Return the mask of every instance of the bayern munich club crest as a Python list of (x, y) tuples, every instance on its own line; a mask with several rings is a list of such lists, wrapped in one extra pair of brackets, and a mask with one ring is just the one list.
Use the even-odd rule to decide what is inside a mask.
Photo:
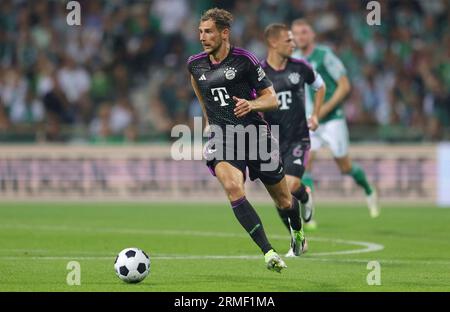
[(231, 80), (235, 78), (237, 70), (235, 68), (231, 67), (227, 67), (227, 69), (226, 67), (224, 71), (225, 77), (226, 79)]
[(292, 73), (288, 76), (288, 77), (291, 83), (295, 85), (299, 83), (300, 81), (300, 74), (295, 72), (294, 72)]

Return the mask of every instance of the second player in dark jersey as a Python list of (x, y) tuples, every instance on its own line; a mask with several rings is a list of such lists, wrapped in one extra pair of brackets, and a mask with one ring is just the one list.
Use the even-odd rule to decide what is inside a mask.
[[(286, 25), (282, 24), (270, 24), (265, 31), (265, 36), (268, 53), (267, 59), (263, 63), (264, 70), (269, 78), (273, 83), (277, 96), (279, 107), (277, 111), (265, 113), (265, 118), (273, 127), (278, 125), (281, 156), (285, 169), (288, 186), (292, 194), (301, 202), (304, 218), (307, 222), (312, 216), (313, 207), (312, 198), (301, 181), (305, 166), (305, 156), (310, 146), (309, 130), (314, 131), (318, 126), (318, 115), (325, 93), (325, 86), (321, 77), (304, 61), (291, 58), (294, 47), (293, 37)], [(317, 93), (313, 115), (308, 120), (305, 115), (305, 92), (304, 87), (305, 83), (311, 86)], [(288, 229), (290, 230), (290, 220), (283, 211), (279, 210), (280, 216)], [(295, 250), (290, 250), (289, 255), (296, 255)]]
[[(317, 129), (317, 117), (318, 111), (323, 100), (320, 95), (325, 89), (323, 81), (319, 74), (317, 74), (307, 62), (289, 57), (292, 51), (294, 46), (292, 35), (286, 26), (282, 24), (272, 24), (267, 27), (266, 32), (266, 38), (269, 48), (268, 57), (262, 64), (267, 75), (273, 83), (277, 96), (279, 106), (278, 110), (265, 113), (265, 118), (272, 126), (276, 125), (279, 126), (279, 132), (280, 150), (286, 170), (286, 174), (301, 178), (304, 171), (304, 155), (309, 149), (310, 145), (309, 128), (313, 130)], [(310, 125), (305, 114), (305, 83), (311, 86), (311, 88), (319, 93), (318, 99), (315, 106), (315, 116), (311, 116)], [(270, 46), (269, 40), (278, 42), (274, 46)]]
[(277, 97), (279, 105), (279, 109), (275, 111), (266, 113), (264, 117), (271, 125), (277, 125), (279, 130), (280, 151), (287, 175), (289, 175), (301, 178), (305, 169), (304, 165), (306, 154), (310, 147), (310, 140), (308, 123), (305, 113), (305, 83), (316, 89), (323, 85), (323, 81), (305, 61), (294, 59), (290, 57), (286, 59), (284, 69), (276, 70), (265, 60), (262, 65), (268, 76), (271, 80), (277, 93)]
[(317, 75), (308, 64), (301, 60), (294, 59), (290, 57), (286, 59), (285, 69), (277, 70), (271, 67), (266, 60), (261, 63), (267, 75), (273, 83), (279, 105), (278, 110), (265, 113), (264, 118), (270, 125), (279, 125), (280, 141), (281, 153), (285, 153), (291, 144), (300, 144), (303, 146), (309, 146), (310, 142), (309, 131), (305, 111), (305, 89), (304, 87), (305, 83), (312, 85), (317, 81)]

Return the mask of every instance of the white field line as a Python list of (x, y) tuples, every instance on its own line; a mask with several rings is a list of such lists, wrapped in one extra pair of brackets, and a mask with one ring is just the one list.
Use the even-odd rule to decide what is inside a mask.
[[(262, 255), (157, 255), (159, 256), (151, 255), (151, 261), (158, 260), (255, 260), (262, 261)], [(28, 259), (31, 260), (45, 260), (49, 261), (62, 260), (68, 260), (93, 261), (104, 260), (113, 262), (114, 258), (114, 255), (106, 256), (78, 256), (74, 255), (72, 256), (33, 256), (29, 257), (11, 256), (0, 256), (0, 260), (7, 260), (11, 261)], [(415, 260), (407, 259), (403, 260), (387, 259), (376, 259), (380, 264), (403, 265), (450, 265), (450, 261), (435, 260)], [(353, 259), (331, 258), (325, 258), (313, 257), (309, 256), (303, 256), (297, 259), (290, 258), (286, 261), (314, 261), (338, 263), (360, 263), (365, 264), (375, 259)]]
[[(18, 225), (0, 225), (0, 228), (20, 229), (37, 231), (35, 230), (50, 231), (73, 231), (82, 232), (105, 233), (139, 234), (146, 235), (165, 235), (188, 236), (224, 237), (248, 238), (248, 235), (244, 233), (208, 232), (201, 231), (181, 230), (157, 230), (135, 229), (87, 228), (82, 228), (62, 226), (50, 226), (46, 225), (42, 226)], [(316, 256), (345, 255), (379, 251), (384, 249), (384, 245), (369, 242), (317, 237), (309, 237), (308, 240), (313, 241), (332, 242), (330, 243), (359, 246), (363, 248), (327, 252), (311, 253), (311, 255)], [(279, 235), (276, 234), (268, 236), (272, 239), (277, 239), (288, 240), (288, 235)]]
[[(330, 243), (353, 245), (363, 247), (358, 249), (314, 253), (310, 252), (298, 259), (299, 261), (316, 261), (340, 263), (368, 263), (369, 261), (376, 260), (381, 263), (390, 264), (447, 265), (450, 265), (450, 261), (436, 260), (388, 259), (369, 259), (329, 258), (324, 258), (324, 256), (358, 254), (379, 251), (384, 249), (384, 245), (368, 242), (329, 238), (319, 237), (308, 237), (310, 241), (332, 242)], [(130, 229), (94, 228), (42, 225), (37, 226), (23, 225), (14, 225), (0, 224), (0, 228), (9, 229), (19, 229), (37, 231), (68, 231), (81, 232), (104, 233), (138, 234), (149, 235), (184, 235), (188, 236), (238, 238), (247, 238), (248, 234), (242, 233), (211, 232), (184, 230), (164, 230)], [(102, 254), (85, 251), (69, 251), (63, 256), (39, 256), (26, 254), (21, 256), (0, 256), (0, 260), (21, 260), (25, 259), (38, 260), (106, 260), (111, 261), (115, 258), (115, 254)], [(197, 255), (155, 254), (151, 255), (151, 260), (222, 260), (231, 259), (262, 260), (261, 255)], [(43, 253), (50, 253), (55, 251), (43, 249), (30, 249), (23, 248), (19, 249), (0, 249), (0, 252)], [(289, 235), (284, 235), (274, 234), (269, 237), (273, 239), (287, 240)]]

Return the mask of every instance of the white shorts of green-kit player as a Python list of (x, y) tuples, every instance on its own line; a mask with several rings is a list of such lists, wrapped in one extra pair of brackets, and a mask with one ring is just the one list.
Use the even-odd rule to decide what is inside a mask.
[(327, 147), (331, 150), (333, 157), (338, 158), (342, 158), (348, 154), (349, 144), (349, 134), (347, 125), (345, 119), (333, 119), (321, 124), (320, 124), (316, 131), (310, 131), (311, 145), (311, 150), (316, 151), (323, 147)]

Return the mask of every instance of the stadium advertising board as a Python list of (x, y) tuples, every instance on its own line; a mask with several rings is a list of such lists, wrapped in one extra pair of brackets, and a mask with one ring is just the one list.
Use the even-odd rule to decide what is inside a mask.
[[(169, 146), (118, 146), (114, 147), (108, 146), (1, 146), (0, 151), (0, 200), (65, 200), (69, 198), (89, 200), (174, 200), (220, 200), (223, 196), (219, 186), (201, 160), (171, 160)], [(449, 205), (448, 192), (443, 189), (448, 181), (449, 148), (432, 145), (422, 146), (404, 146), (367, 145), (352, 147), (352, 156), (366, 171), (369, 178), (376, 185), (382, 200), (437, 201)], [(322, 200), (350, 200), (364, 196), (352, 182), (351, 178), (341, 175), (329, 155), (325, 153), (318, 158), (314, 165), (313, 174), (316, 184), (316, 196)], [(247, 185), (250, 196), (256, 199), (266, 199), (267, 195), (261, 183), (252, 183)], [(442, 183), (441, 189), (436, 188)]]

